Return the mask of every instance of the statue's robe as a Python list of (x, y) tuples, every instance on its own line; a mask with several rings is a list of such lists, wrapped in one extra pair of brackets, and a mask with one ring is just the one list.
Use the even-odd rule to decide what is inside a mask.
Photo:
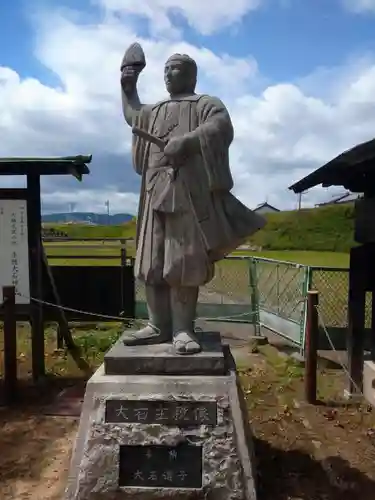
[(193, 95), (176, 100), (162, 101), (153, 106), (144, 105), (133, 119), (133, 124), (165, 140), (187, 134), (195, 141), (195, 148), (182, 162), (173, 166), (158, 147), (137, 136), (133, 135), (133, 162), (136, 172), (142, 176), (142, 182), (137, 227), (137, 249), (135, 267), (136, 277), (150, 284), (168, 284), (172, 286), (202, 286), (213, 278), (215, 262), (225, 257), (265, 224), (265, 220), (246, 207), (232, 195), (233, 181), (229, 164), (229, 147), (233, 139), (233, 128), (228, 111), (219, 99), (205, 95)]

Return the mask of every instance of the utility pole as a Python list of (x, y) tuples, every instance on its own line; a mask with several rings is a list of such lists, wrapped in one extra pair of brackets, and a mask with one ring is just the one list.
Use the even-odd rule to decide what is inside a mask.
[(105, 205), (107, 208), (107, 224), (110, 225), (110, 204), (109, 200), (106, 200)]
[(298, 194), (298, 211), (302, 210), (301, 209), (302, 203), (302, 196), (307, 192), (305, 191)]

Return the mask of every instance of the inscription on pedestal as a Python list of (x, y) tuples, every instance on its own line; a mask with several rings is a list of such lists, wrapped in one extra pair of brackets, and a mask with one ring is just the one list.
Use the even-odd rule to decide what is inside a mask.
[(186, 427), (201, 425), (217, 425), (217, 406), (216, 402), (210, 401), (201, 402), (189, 401), (159, 401), (121, 400), (110, 399), (106, 401), (105, 414), (105, 421), (109, 423), (130, 423), (157, 424), (173, 426)]
[(159, 445), (141, 446), (136, 446), (126, 445), (120, 446), (119, 473), (119, 486), (126, 487), (147, 487), (184, 488), (197, 489), (202, 487), (202, 447), (183, 443), (175, 447)]

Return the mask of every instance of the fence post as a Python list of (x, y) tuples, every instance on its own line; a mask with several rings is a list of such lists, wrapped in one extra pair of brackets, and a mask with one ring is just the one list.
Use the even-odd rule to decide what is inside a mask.
[(312, 275), (313, 271), (311, 266), (306, 266), (304, 270), (304, 274), (302, 286), (302, 303), (300, 325), (300, 356), (304, 357), (305, 342), (305, 338), (307, 319), (307, 299), (308, 293), (311, 288), (312, 284)]
[(123, 245), (123, 240), (120, 240), (121, 244), (120, 253), (120, 258), (121, 280), (121, 291), (120, 289), (121, 297), (121, 308), (122, 312), (126, 317), (127, 315), (126, 302), (126, 292), (125, 294), (126, 278), (125, 269), (127, 257), (126, 256), (126, 249)]
[(279, 316), (280, 312), (280, 283), (279, 262), (277, 262), (276, 265), (276, 284), (277, 302), (277, 313)]
[(62, 331), (61, 323), (60, 319), (59, 322), (57, 324), (57, 332), (56, 330), (57, 338), (57, 349), (59, 350), (64, 348), (64, 339)]
[(249, 284), (250, 290), (251, 306), (252, 322), (254, 326), (254, 332), (255, 336), (260, 336), (260, 328), (259, 305), (258, 283), (257, 276), (257, 264), (254, 258), (250, 258), (248, 262), (249, 268)]
[(127, 256), (126, 248), (125, 247), (121, 247), (120, 252), (121, 266), (126, 266), (126, 262)]
[(121, 248), (121, 300), (122, 308), (124, 315), (127, 319), (126, 322), (129, 323), (129, 319), (135, 319), (136, 299), (135, 283), (134, 272), (134, 259), (131, 257), (127, 257), (126, 248)]
[(127, 261), (127, 265), (128, 271), (130, 268), (130, 272), (128, 272), (128, 282), (132, 283), (131, 284), (129, 288), (129, 299), (128, 299), (130, 304), (129, 307), (129, 317), (133, 319), (134, 318), (135, 320), (136, 316), (136, 299), (137, 301), (136, 292), (136, 280), (134, 274), (134, 269), (135, 259), (130, 257)]
[(318, 291), (309, 290), (307, 296), (307, 316), (305, 342), (305, 375), (304, 379), (305, 385), (305, 398), (309, 404), (315, 404), (317, 401), (317, 365), (318, 355), (319, 333), (319, 327), (318, 312), (317, 308), (318, 304)]
[(3, 290), (4, 324), (3, 322), (4, 334), (4, 394), (6, 404), (11, 404), (16, 400), (17, 394), (17, 338), (15, 300), (15, 286), (5, 286)]

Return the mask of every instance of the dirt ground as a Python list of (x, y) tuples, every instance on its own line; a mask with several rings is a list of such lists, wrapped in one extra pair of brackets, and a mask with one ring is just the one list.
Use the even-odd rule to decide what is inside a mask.
[(366, 404), (360, 405), (348, 405), (341, 399), (346, 382), (342, 370), (330, 363), (323, 363), (319, 370), (318, 386), (319, 404), (315, 406), (308, 405), (303, 402), (303, 370), (287, 358), (280, 358), (275, 348), (266, 345), (260, 352), (252, 354), (250, 369), (244, 369), (241, 375), (249, 409), (249, 414), (255, 438), (256, 455), (258, 462), (259, 500), (353, 500), (359, 498), (366, 500), (375, 500), (375, 409)]
[[(303, 404), (303, 370), (288, 359), (279, 355), (274, 347), (264, 346), (249, 353), (242, 348), (240, 372), (254, 434), (259, 486), (259, 500), (358, 500), (375, 500), (375, 412), (368, 406), (348, 406), (339, 400), (345, 382), (341, 370), (331, 366), (322, 366), (319, 371), (319, 394), (322, 401), (317, 407)], [(70, 455), (78, 424), (78, 418), (44, 416), (39, 406), (27, 405), (23, 409), (0, 410), (0, 499), (5, 500), (62, 500), (67, 477)]]
[(78, 425), (78, 419), (74, 418), (42, 416), (36, 415), (32, 411), (12, 412), (2, 412), (1, 417), (0, 446), (1, 451), (0, 460), (0, 499), (5, 500), (62, 500), (67, 476), (70, 456)]

